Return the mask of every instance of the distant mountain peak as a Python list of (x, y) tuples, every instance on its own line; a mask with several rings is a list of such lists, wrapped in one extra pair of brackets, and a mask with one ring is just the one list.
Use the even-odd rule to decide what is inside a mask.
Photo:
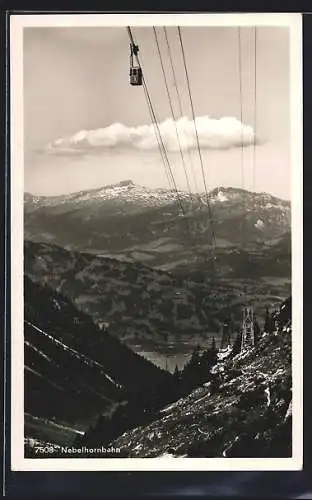
[(121, 181), (115, 185), (122, 186), (135, 186), (134, 182), (131, 180), (125, 180)]
[(102, 190), (118, 188), (123, 187), (128, 187), (132, 188), (137, 186), (136, 185), (132, 180), (126, 179), (128, 180), (123, 180), (118, 182), (102, 186), (103, 187), (97, 188), (96, 187), (95, 191), (102, 191)]

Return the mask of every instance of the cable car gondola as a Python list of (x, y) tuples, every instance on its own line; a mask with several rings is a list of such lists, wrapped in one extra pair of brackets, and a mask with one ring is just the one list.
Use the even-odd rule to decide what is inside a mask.
[(143, 75), (142, 74), (142, 68), (138, 65), (134, 65), (133, 58), (133, 56), (137, 56), (139, 49), (138, 45), (132, 44), (130, 44), (130, 84), (134, 86), (142, 86)]

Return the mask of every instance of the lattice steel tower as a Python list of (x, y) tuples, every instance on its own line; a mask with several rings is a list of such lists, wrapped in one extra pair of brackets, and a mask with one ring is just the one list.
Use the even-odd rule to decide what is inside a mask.
[(255, 342), (254, 335), (254, 317), (253, 308), (251, 307), (244, 307), (243, 312), (242, 337), (241, 350), (251, 347), (253, 347)]
[(227, 318), (223, 323), (222, 329), (222, 333), (221, 348), (225, 348), (231, 345), (231, 322), (230, 318)]

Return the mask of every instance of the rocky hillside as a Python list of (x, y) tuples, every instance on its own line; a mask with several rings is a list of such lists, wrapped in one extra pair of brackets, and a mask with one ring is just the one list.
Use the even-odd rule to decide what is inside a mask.
[(210, 337), (211, 333), (218, 334), (225, 315), (230, 314), (240, 323), (241, 317), (241, 304), (247, 300), (252, 300), (256, 311), (263, 311), (267, 303), (278, 302), (289, 293), (289, 281), (255, 280), (244, 280), (235, 279), (212, 281), (205, 279), (200, 275), (192, 279), (149, 268), (138, 263), (130, 263), (66, 250), (53, 245), (26, 241), (24, 259), (26, 275), (36, 282), (47, 284), (73, 301), (77, 309), (91, 315), (94, 321), (99, 325), (109, 327), (109, 331), (131, 345), (142, 343), (148, 351), (148, 347), (168, 349), (175, 345), (179, 352), (183, 352), (183, 343), (193, 346), (199, 341), (205, 343)]
[(144, 390), (151, 385), (157, 386), (169, 380), (169, 375), (133, 352), (105, 331), (100, 330), (87, 315), (77, 310), (75, 306), (62, 295), (45, 286), (33, 282), (25, 277), (25, 311), (24, 334), (25, 356), (25, 388), (26, 436), (46, 438), (52, 435), (55, 441), (72, 438), (75, 433), (89, 425), (94, 417), (103, 411), (107, 411), (119, 400), (129, 393)]
[(129, 430), (112, 442), (111, 446), (120, 448), (122, 457), (259, 457), (291, 457), (291, 429), (292, 425), (291, 398), (291, 316), (290, 304), (287, 302), (281, 306), (281, 315), (277, 315), (278, 328), (270, 334), (264, 331), (255, 347), (241, 352), (235, 356), (219, 356), (219, 361), (207, 373), (207, 382), (186, 396), (160, 410), (154, 420), (146, 425)]
[[(183, 205), (185, 217), (181, 216), (171, 192), (165, 189), (153, 190), (125, 181), (118, 184), (97, 189), (57, 197), (41, 197), (25, 194), (25, 236), (33, 241), (54, 243), (68, 249), (116, 257), (124, 260), (139, 261), (153, 267), (168, 269), (176, 268), (202, 270), (206, 268), (206, 256), (210, 257), (211, 229), (208, 219), (205, 197), (201, 194), (193, 195), (183, 192), (178, 193)], [(232, 188), (221, 188), (212, 191), (209, 196), (213, 214), (219, 264), (219, 272), (224, 276), (231, 275), (231, 263), (243, 259), (239, 255), (241, 248), (249, 253), (270, 252), (270, 246), (279, 245), (280, 237), (290, 241), (290, 203), (264, 193), (259, 194)], [(280, 265), (271, 269), (275, 276), (289, 274), (289, 267)]]

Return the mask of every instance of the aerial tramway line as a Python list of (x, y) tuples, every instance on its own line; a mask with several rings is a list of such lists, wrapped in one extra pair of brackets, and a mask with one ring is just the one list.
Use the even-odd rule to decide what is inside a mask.
[[(162, 138), (158, 122), (144, 76), (142, 66), (138, 57), (139, 47), (135, 42), (132, 33), (131, 28), (127, 27), (130, 43), (130, 84), (133, 86), (143, 86), (144, 91), (155, 133), (162, 160), (170, 189), (177, 203), (178, 209), (178, 214), (184, 218), (187, 240), (193, 248), (193, 254), (196, 258), (199, 250), (194, 251), (194, 247), (192, 233), (185, 209), (182, 202), (177, 186), (166, 148)], [(179, 40), (183, 58), (183, 63), (191, 106), (197, 149), (201, 164), (201, 169), (203, 177), (206, 197), (206, 207), (208, 210), (208, 220), (212, 230), (211, 255), (208, 260), (213, 266), (212, 271), (214, 271), (215, 251), (215, 240), (209, 196), (206, 182), (195, 117), (195, 112), (191, 92), (189, 76), (187, 68), (182, 36), (180, 27), (178, 29)], [(160, 61), (168, 99), (170, 107), (171, 114), (175, 127), (177, 142), (179, 149), (192, 204), (194, 197), (190, 187), (190, 179), (187, 171), (185, 158), (183, 152), (176, 123), (177, 118), (174, 112), (164, 66), (159, 42), (155, 28), (153, 28), (158, 54)], [(171, 63), (172, 70), (175, 82), (176, 91), (179, 102), (179, 107), (182, 117), (182, 106), (174, 69), (168, 36), (165, 27), (164, 32), (166, 40), (167, 48)], [(193, 178), (196, 184), (196, 178), (193, 173)]]
[[(146, 82), (138, 55), (139, 47), (134, 41), (131, 28), (127, 27), (130, 43), (130, 85), (135, 86), (142, 86), (144, 91), (151, 119), (169, 186), (178, 207), (178, 215), (183, 217), (186, 223), (185, 228), (188, 240), (192, 246), (192, 233), (174, 176), (174, 172), (172, 168), (160, 130), (159, 124)], [(216, 242), (213, 217), (206, 179), (203, 159), (196, 122), (196, 117), (182, 35), (182, 29), (178, 27), (177, 32), (185, 76), (194, 129), (194, 134), (205, 194), (205, 204), (199, 196), (197, 198), (201, 200), (200, 207), (207, 209), (207, 217), (210, 228), (211, 237), (210, 246), (210, 255), (206, 255), (206, 260), (212, 264), (212, 275), (215, 275), (216, 255)], [(156, 29), (153, 27), (154, 36), (172, 119), (175, 126), (175, 132), (181, 159), (192, 206), (196, 196), (191, 189), (191, 182), (187, 167), (186, 155), (184, 155), (177, 126), (177, 117), (173, 106), (160, 44)], [(238, 70), (239, 104), (240, 110), (239, 117), (241, 124), (241, 188), (245, 190), (245, 178), (243, 120), (244, 122), (243, 110), (242, 51), (241, 27), (238, 27), (238, 58)], [(254, 94), (253, 98), (254, 116), (253, 124), (254, 132), (252, 159), (252, 190), (256, 191), (256, 154), (255, 139), (257, 128), (257, 106), (256, 102), (257, 92), (257, 28), (254, 26)], [(245, 305), (242, 310), (241, 350), (254, 346), (254, 315), (252, 305)], [(165, 41), (173, 78), (173, 82), (176, 94), (180, 116), (184, 116), (183, 108), (174, 66), (167, 29), (163, 27)], [(197, 181), (191, 155), (187, 148), (189, 162), (196, 193), (197, 191)], [(227, 318), (224, 324), (224, 337), (223, 341), (228, 342), (230, 338), (229, 332), (230, 322)], [(244, 240), (246, 235), (244, 233), (247, 229), (245, 223), (242, 230)], [(194, 256), (198, 256), (200, 252), (194, 248)], [(247, 302), (246, 294), (243, 298), (243, 302)], [(247, 207), (245, 206), (244, 211), (247, 215)]]
[[(135, 65), (132, 56), (130, 59), (130, 84), (138, 85), (142, 85), (143, 87), (149, 111), (155, 134), (168, 183), (173, 196), (177, 203), (178, 212), (178, 216), (183, 218), (186, 237), (190, 238), (191, 233), (188, 221), (178, 190), (173, 171), (171, 167), (165, 145), (161, 135), (159, 125), (147, 86), (143, 73), (143, 70), (138, 55), (139, 50), (138, 45), (135, 44), (132, 33), (131, 28), (127, 26), (127, 29), (130, 41), (130, 55), (134, 54), (136, 61)], [(131, 83), (131, 76), (134, 71), (138, 71), (140, 69), (141, 78), (137, 81), (135, 79), (134, 83)]]
[[(201, 254), (192, 242), (192, 232), (184, 205), (177, 187), (174, 173), (159, 126), (154, 107), (146, 82), (138, 54), (139, 46), (135, 43), (130, 26), (127, 27), (130, 43), (130, 82), (131, 86), (143, 87), (144, 92), (162, 161), (170, 189), (178, 209), (178, 215), (185, 220), (185, 234), (190, 245), (193, 249), (193, 254), (197, 257)], [(194, 128), (194, 137), (204, 189), (205, 202), (201, 199), (200, 207), (207, 212), (207, 220), (210, 228), (209, 249), (205, 259), (212, 265), (213, 275), (216, 271), (216, 252), (217, 248), (212, 210), (209, 195), (203, 159), (196, 122), (196, 117), (191, 88), (190, 80), (181, 28), (177, 26), (177, 44), (179, 48), (185, 76), (185, 80)], [(154, 36), (164, 82), (172, 119), (175, 127), (175, 133), (188, 190), (190, 194), (191, 205), (193, 205), (196, 195), (192, 193), (191, 186), (192, 181), (187, 168), (187, 156), (184, 154), (177, 126), (177, 114), (174, 110), (164, 63), (160, 40), (155, 27), (153, 27)], [(238, 27), (238, 59), (240, 121), (241, 125), (241, 187), (245, 190), (244, 160), (243, 109), (242, 54), (241, 28)], [(181, 97), (175, 71), (168, 33), (166, 27), (163, 27), (164, 38), (172, 74), (180, 117), (184, 116)], [(256, 26), (254, 32), (254, 129), (256, 133), (256, 79), (257, 35)], [(187, 148), (189, 164), (196, 192), (197, 190), (197, 181), (190, 153)], [(256, 177), (255, 172), (256, 150), (254, 141), (253, 148), (253, 172), (252, 177), (253, 189), (255, 192)], [(244, 211), (247, 213), (247, 206)]]
[[(241, 29), (239, 26), (235, 35), (237, 38), (237, 50), (238, 54), (237, 59), (238, 72), (239, 116), (241, 124), (241, 136), (240, 140), (241, 146), (241, 189), (246, 190), (245, 167), (244, 154), (245, 150), (244, 143), (243, 127), (244, 117), (243, 109), (244, 97), (244, 88), (242, 75), (243, 71), (242, 42), (242, 36)], [(241, 334), (240, 347), (241, 350), (247, 349), (254, 346), (255, 342), (255, 328), (256, 320), (252, 304), (247, 299), (246, 292), (241, 297), (244, 304), (242, 308), (241, 325), (240, 336)], [(253, 48), (254, 71), (253, 76), (253, 123), (254, 135), (252, 155), (252, 191), (256, 191), (256, 143), (257, 121), (257, 28), (254, 26), (253, 35), (253, 42), (250, 47), (251, 52)], [(246, 216), (248, 212), (244, 199), (243, 204), (245, 218), (242, 222), (242, 249), (245, 250), (245, 244), (248, 229)], [(223, 325), (222, 345), (227, 345), (230, 341), (230, 335), (228, 330), (232, 322), (227, 319)]]

